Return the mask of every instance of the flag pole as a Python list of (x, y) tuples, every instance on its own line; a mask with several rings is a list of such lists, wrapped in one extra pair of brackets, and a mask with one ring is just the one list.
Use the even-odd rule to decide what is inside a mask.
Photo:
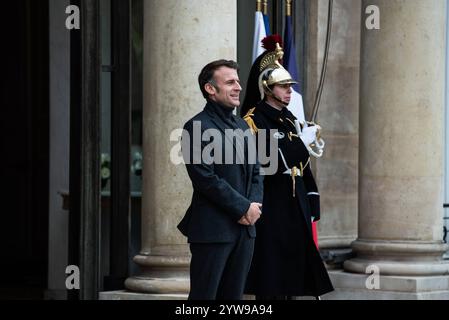
[(268, 16), (268, 0), (263, 0), (262, 7), (262, 13), (263, 15), (266, 32), (266, 36), (270, 35), (271, 34), (269, 17)]
[(256, 0), (256, 12), (262, 12), (263, 8), (262, 0)]
[(286, 16), (288, 17), (292, 16), (292, 0), (286, 0)]
[(263, 4), (262, 0), (258, 0), (256, 1), (255, 24), (255, 30), (253, 46), (253, 55), (252, 60), (254, 61), (265, 51), (263, 47), (262, 46), (262, 39), (266, 37), (266, 28), (265, 26), (263, 12), (262, 13), (263, 8)]

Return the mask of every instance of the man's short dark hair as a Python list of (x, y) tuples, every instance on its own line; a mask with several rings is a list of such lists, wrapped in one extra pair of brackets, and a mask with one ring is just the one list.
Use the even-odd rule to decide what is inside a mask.
[(216, 88), (216, 86), (213, 81), (213, 77), (216, 70), (222, 67), (227, 67), (239, 71), (239, 68), (238, 64), (234, 61), (221, 59), (223, 60), (220, 60), (214, 61), (206, 65), (202, 70), (198, 78), (199, 85), (202, 93), (205, 99), (209, 99), (209, 95), (205, 89), (205, 85), (208, 83), (212, 83)]

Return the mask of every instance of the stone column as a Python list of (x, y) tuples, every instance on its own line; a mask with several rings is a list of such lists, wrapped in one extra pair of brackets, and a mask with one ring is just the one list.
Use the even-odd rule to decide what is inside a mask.
[(362, 274), (380, 271), (379, 287), (373, 278), (373, 287), (367, 285), (365, 276), (350, 276), (342, 274), (333, 278), (335, 285), (345, 293), (341, 297), (391, 299), (449, 298), (449, 261), (442, 261), (442, 254), (448, 247), (442, 243), (443, 217), (443, 126), (444, 116), (446, 0), (423, 1), (419, 0), (363, 0), (363, 11), (369, 5), (376, 5), (380, 10), (381, 23), (380, 30), (367, 30), (362, 20), (360, 127), (359, 213), (359, 237), (352, 245), (357, 257), (344, 263), (345, 271)]
[(203, 109), (205, 102), (198, 86), (197, 78), (202, 68), (209, 62), (222, 58), (236, 60), (237, 24), (236, 1), (202, 0), (181, 1), (177, 0), (153, 0), (144, 2), (144, 112), (143, 116), (144, 134), (143, 144), (144, 160), (142, 211), (142, 251), (134, 260), (142, 268), (142, 275), (126, 280), (127, 289), (152, 294), (154, 298), (173, 297), (177, 294), (185, 297), (189, 290), (189, 252), (186, 240), (176, 228), (190, 203), (192, 190), (184, 165), (174, 165), (170, 158), (171, 150), (176, 143), (169, 140), (174, 129), (180, 129), (187, 120)]

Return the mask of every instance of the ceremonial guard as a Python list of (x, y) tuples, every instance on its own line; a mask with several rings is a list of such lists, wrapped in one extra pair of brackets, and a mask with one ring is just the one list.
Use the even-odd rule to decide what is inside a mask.
[[(266, 145), (265, 150), (270, 150), (270, 145), (277, 141), (277, 170), (265, 176), (264, 183), (263, 214), (256, 225), (257, 235), (254, 254), (245, 293), (256, 295), (256, 299), (289, 299), (294, 296), (311, 296), (318, 297), (333, 290), (328, 274), (313, 240), (311, 223), (320, 219), (319, 193), (311, 169), (311, 154), (321, 153), (320, 127), (312, 123), (300, 123), (287, 108), (292, 94), (291, 84), (297, 83), (280, 63), (283, 53), (279, 43), (268, 45), (269, 39), (264, 42), (270, 49), (259, 57), (253, 65), (247, 87), (247, 98), (242, 108), (245, 112), (244, 119), (258, 138), (258, 148), (264, 138)], [(256, 95), (259, 99), (252, 105), (247, 105)], [(269, 167), (270, 163), (265, 163), (263, 167)]]

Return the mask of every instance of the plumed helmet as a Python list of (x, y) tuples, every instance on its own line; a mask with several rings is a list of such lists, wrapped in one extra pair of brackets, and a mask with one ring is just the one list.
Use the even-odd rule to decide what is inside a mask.
[(248, 80), (245, 98), (242, 106), (241, 113), (243, 116), (260, 101), (264, 99), (266, 94), (271, 94), (271, 90), (270, 87), (274, 85), (291, 84), (297, 84), (298, 82), (294, 80), (288, 71), (281, 64), (284, 53), (282, 49), (282, 38), (278, 35), (273, 35), (262, 39), (263, 47), (267, 50), (257, 58), (252, 66)]
[(259, 69), (261, 73), (260, 74), (258, 83), (261, 99), (264, 99), (265, 94), (271, 94), (271, 90), (270, 87), (274, 85), (293, 84), (297, 84), (298, 82), (292, 79), (292, 77), (288, 71), (281, 65), (280, 61), (282, 60), (284, 53), (279, 43), (276, 43), (276, 49), (264, 56), (265, 57), (261, 60)]

